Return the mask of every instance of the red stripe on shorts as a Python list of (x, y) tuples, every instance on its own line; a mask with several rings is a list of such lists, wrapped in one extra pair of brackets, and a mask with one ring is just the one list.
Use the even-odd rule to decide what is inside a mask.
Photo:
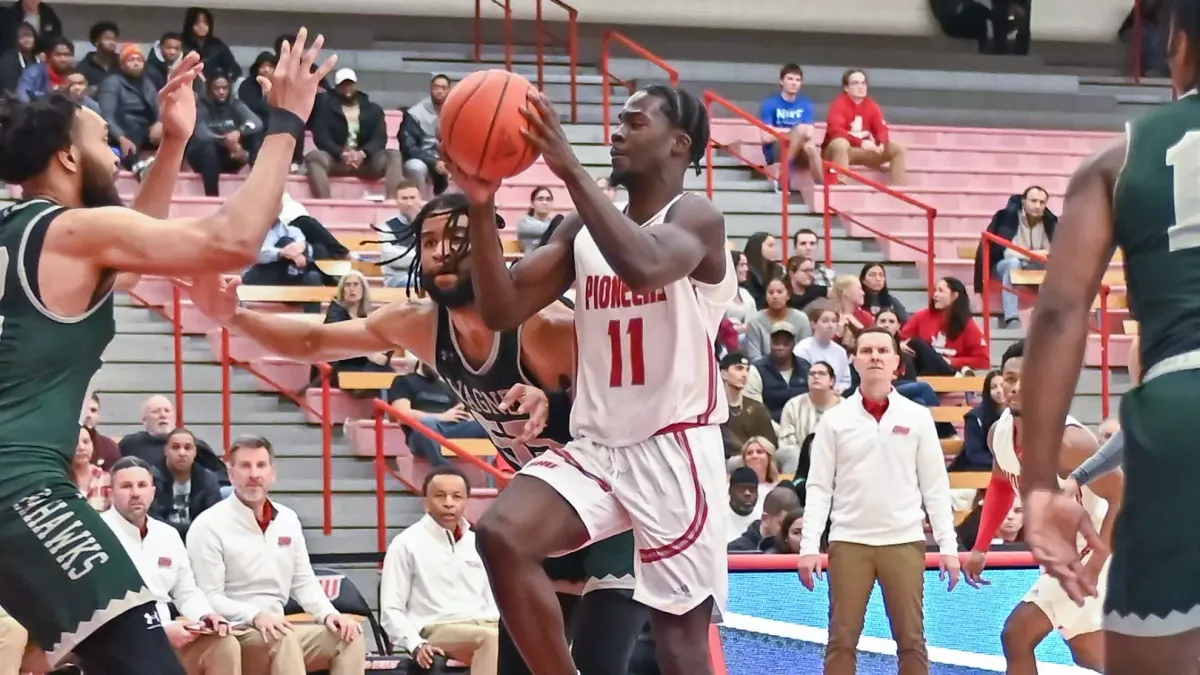
[(689, 443), (684, 433), (674, 433), (674, 438), (687, 455), (691, 475), (695, 489), (696, 509), (692, 520), (685, 532), (677, 539), (661, 547), (650, 549), (639, 549), (640, 562), (649, 563), (665, 560), (682, 553), (696, 542), (702, 532), (708, 517), (708, 507), (705, 492), (700, 480), (693, 453)]
[(602, 490), (608, 493), (612, 492), (611, 485), (599, 477), (587, 471), (572, 457), (562, 449), (556, 448), (551, 448), (550, 451), (562, 458), (566, 462), (577, 470), (586, 477), (597, 483)]

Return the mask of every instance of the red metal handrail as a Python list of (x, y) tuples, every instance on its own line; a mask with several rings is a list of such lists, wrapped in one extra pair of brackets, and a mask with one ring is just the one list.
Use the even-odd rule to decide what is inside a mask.
[[(149, 302), (139, 295), (132, 289), (126, 289), (126, 293), (137, 302), (173, 324), (173, 362), (176, 420), (176, 427), (184, 427), (183, 414), (184, 389), (183, 384), (182, 339), (181, 322), (159, 307)], [(175, 317), (179, 316), (181, 305), (181, 296), (179, 287), (172, 284), (172, 307)]]
[(323, 481), (322, 485), (324, 528), (324, 535), (330, 535), (332, 531), (332, 426), (331, 399), (331, 383), (333, 370), (330, 364), (321, 362), (314, 364), (320, 375), (322, 393), (321, 398), (322, 454), (322, 465)]
[[(981, 233), (981, 261), (983, 280), (981, 304), (984, 321), (984, 335), (986, 343), (991, 344), (991, 292), (993, 281), (991, 248), (989, 244), (994, 243), (1015, 251), (1044, 266), (1050, 262), (1048, 256), (1020, 246), (987, 231)], [(1101, 376), (1102, 416), (1108, 418), (1110, 410), (1111, 384), (1110, 379), (1111, 371), (1109, 350), (1110, 342), (1110, 330), (1108, 322), (1109, 297), (1111, 293), (1111, 286), (1102, 283), (1099, 292), (1099, 314), (1095, 330), (1099, 333), (1101, 346)], [(1013, 292), (1020, 290), (1001, 285), (1003, 289)], [(1094, 329), (1089, 317), (1089, 330)]]
[(578, 123), (578, 11), (561, 0), (548, 0), (553, 4), (565, 10), (568, 16), (567, 35), (566, 40), (560, 40), (543, 25), (543, 0), (536, 0), (536, 14), (535, 21), (537, 72), (537, 83), (539, 90), (545, 91), (544, 68), (545, 39), (561, 42), (567, 46), (569, 58), (571, 119), (572, 123)]
[(612, 74), (610, 70), (611, 46), (612, 41), (619, 43), (638, 56), (662, 69), (668, 76), (671, 86), (677, 87), (679, 83), (679, 72), (662, 58), (617, 30), (606, 30), (602, 36), (600, 73), (603, 79), (602, 86), (603, 126), (604, 144), (610, 143), (611, 94), (610, 89), (612, 82), (625, 87), (632, 93), (636, 88), (635, 81), (624, 81)]
[[(513, 64), (513, 36), (511, 0), (488, 0), (493, 4), (503, 9), (504, 13), (505, 46), (505, 69), (511, 72)], [(474, 27), (474, 62), (482, 62), (483, 29), (482, 24), (482, 0), (475, 0)]]
[[(781, 242), (783, 259), (787, 260), (790, 235), (789, 220), (791, 163), (785, 161), (781, 162), (778, 175), (772, 175), (769, 167), (756, 164), (738, 153), (731, 146), (718, 146), (718, 142), (711, 140), (706, 150), (706, 192), (711, 201), (714, 197), (714, 148), (719, 147), (733, 155), (757, 171), (778, 182), (781, 188), (782, 197), (781, 214)], [(720, 105), (735, 115), (776, 139), (780, 144), (780, 156), (786, 158), (790, 156), (790, 138), (776, 129), (767, 125), (756, 117), (714, 91), (706, 90), (703, 95), (710, 123), (715, 117), (713, 113), (713, 104)]]
[[(824, 179), (823, 183), (824, 211), (823, 223), (824, 229), (825, 265), (830, 266), (832, 259), (832, 218), (835, 214), (858, 224), (861, 222), (847, 217), (846, 213), (834, 208), (831, 203), (831, 185), (835, 175), (843, 175), (877, 191), (887, 194), (905, 203), (925, 211), (927, 222), (927, 240), (926, 245), (927, 265), (927, 275), (928, 293), (932, 295), (936, 282), (934, 246), (937, 209), (897, 190), (862, 175), (857, 172), (829, 161), (824, 161)], [(893, 241), (901, 241), (896, 238), (872, 228), (864, 226), (870, 231)], [(921, 249), (905, 242), (900, 242), (920, 253)]]

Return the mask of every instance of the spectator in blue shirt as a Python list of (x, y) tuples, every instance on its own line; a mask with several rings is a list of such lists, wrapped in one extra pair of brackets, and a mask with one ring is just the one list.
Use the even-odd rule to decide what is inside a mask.
[(17, 98), (23, 102), (29, 102), (43, 97), (63, 85), (67, 77), (74, 69), (74, 44), (69, 40), (58, 35), (44, 44), (43, 49), (45, 57), (43, 61), (26, 67), (19, 77), (17, 88)]
[[(820, 183), (822, 179), (822, 161), (819, 148), (816, 142), (814, 125), (815, 119), (813, 101), (799, 93), (803, 83), (803, 72), (799, 65), (791, 63), (782, 67), (780, 74), (780, 92), (764, 100), (761, 107), (760, 120), (788, 137), (790, 141), (786, 159), (794, 167), (802, 153), (807, 159), (808, 167), (815, 182)], [(784, 161), (776, 136), (764, 133), (763, 144), (764, 155), (768, 165)]]
[(304, 233), (299, 227), (277, 220), (269, 231), (262, 245), (257, 263), (243, 274), (243, 282), (252, 285), (298, 285), (319, 286), (323, 285), (323, 280), (315, 265), (312, 248), (308, 243)]

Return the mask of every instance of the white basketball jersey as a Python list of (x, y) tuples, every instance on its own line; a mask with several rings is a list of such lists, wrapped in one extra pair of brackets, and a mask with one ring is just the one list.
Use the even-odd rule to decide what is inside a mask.
[[(571, 434), (612, 448), (640, 443), (675, 424), (721, 424), (728, 418), (728, 406), (714, 353), (714, 343), (723, 313), (737, 291), (736, 273), (727, 255), (722, 282), (712, 286), (686, 277), (647, 293), (634, 293), (613, 271), (585, 226), (574, 242), (576, 274), (575, 325), (577, 346), (576, 394), (571, 415)], [(652, 227), (663, 223), (670, 208), (686, 195), (680, 194), (642, 227)]]
[[(1015, 490), (1020, 490), (1021, 465), (1015, 441), (1015, 419), (1009, 410), (1005, 410), (993, 427), (992, 448), (996, 464), (1011, 482)], [(1085, 510), (1089, 515), (1095, 528), (1099, 529), (1109, 507), (1108, 502), (1097, 495), (1089, 488), (1085, 486), (1081, 490), (1080, 500)], [(1085, 426), (1068, 415), (1065, 426), (1075, 426), (1091, 433)], [(1080, 549), (1084, 548), (1084, 540), (1080, 538)], [(1063, 480), (1060, 476), (1059, 480), (1060, 486)]]

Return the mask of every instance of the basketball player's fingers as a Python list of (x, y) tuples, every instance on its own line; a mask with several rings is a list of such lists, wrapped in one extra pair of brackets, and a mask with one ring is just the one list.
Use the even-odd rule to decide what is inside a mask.
[(960, 571), (956, 569), (950, 569), (949, 572), (949, 578), (948, 591), (953, 591), (958, 584), (960, 579)]
[(542, 116), (541, 111), (536, 108), (525, 107), (521, 109), (521, 113), (529, 123), (529, 131), (534, 131), (538, 134), (544, 137), (548, 131), (548, 127)]
[(812, 576), (812, 571), (806, 567), (802, 566), (798, 570), (798, 576), (803, 586), (810, 591), (814, 590), (814, 586)]
[(527, 94), (527, 98), (532, 102), (542, 120), (550, 125), (557, 121), (557, 116), (553, 106), (548, 97), (544, 93), (531, 88)]
[(256, 77), (256, 80), (262, 89), (264, 98), (268, 98), (272, 88), (271, 80), (268, 78), (260, 75)]
[(301, 58), (301, 74), (307, 74), (311, 72), (312, 66), (316, 62), (320, 55), (320, 51), (324, 43), (324, 38), (322, 34), (318, 34), (311, 45), (303, 54)]
[(525, 385), (518, 384), (510, 388), (501, 401), (499, 406), (502, 411), (511, 412), (514, 405), (521, 400), (524, 394), (524, 389)]
[(293, 63), (298, 64), (303, 59), (308, 37), (307, 27), (301, 26), (297, 33), (295, 41), (292, 45), (292, 51)]
[(325, 60), (319, 68), (313, 73), (313, 77), (318, 81), (322, 80), (336, 67), (338, 60), (337, 54), (332, 54)]

